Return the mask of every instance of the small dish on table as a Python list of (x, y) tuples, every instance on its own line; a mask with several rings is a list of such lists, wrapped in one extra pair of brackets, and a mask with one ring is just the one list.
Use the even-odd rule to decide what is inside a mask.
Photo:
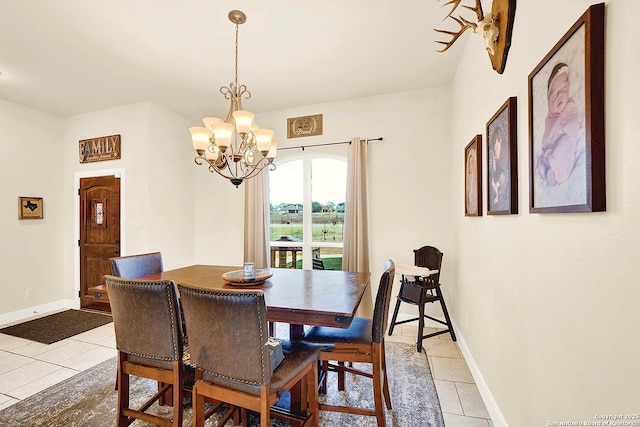
[(265, 281), (272, 277), (273, 274), (270, 269), (255, 269), (254, 277), (249, 277), (245, 276), (244, 270), (236, 270), (224, 273), (222, 277), (229, 285), (236, 286), (256, 286), (264, 284)]

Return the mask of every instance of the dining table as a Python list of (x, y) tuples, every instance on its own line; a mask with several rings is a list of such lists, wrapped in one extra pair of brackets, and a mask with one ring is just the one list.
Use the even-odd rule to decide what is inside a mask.
[(148, 280), (172, 280), (177, 283), (203, 290), (223, 289), (234, 290), (246, 290), (259, 289), (264, 293), (268, 321), (286, 323), (290, 325), (290, 340), (295, 341), (304, 339), (304, 325), (348, 328), (369, 284), (370, 272), (351, 272), (331, 270), (314, 270), (275, 268), (267, 269), (272, 276), (262, 283), (233, 283), (222, 277), (225, 273), (242, 271), (244, 267), (234, 266), (206, 265), (192, 265), (144, 276), (139, 279)]
[[(225, 279), (222, 275), (229, 277), (231, 272), (241, 274), (243, 267), (235, 266), (203, 265), (192, 265), (140, 277), (141, 280), (171, 280), (178, 284), (204, 290), (249, 290), (260, 289), (264, 294), (267, 311), (267, 320), (271, 322), (280, 322), (289, 324), (291, 342), (301, 341), (304, 337), (304, 325), (346, 328), (350, 326), (355, 314), (369, 284), (370, 272), (352, 272), (329, 270), (313, 270), (277, 268), (263, 269), (261, 273), (267, 272), (271, 276), (263, 282), (253, 283), (235, 283)], [(293, 416), (292, 425), (301, 425), (303, 412), (301, 400), (301, 390), (299, 385), (292, 390), (287, 415)], [(296, 415), (300, 417), (296, 423)]]

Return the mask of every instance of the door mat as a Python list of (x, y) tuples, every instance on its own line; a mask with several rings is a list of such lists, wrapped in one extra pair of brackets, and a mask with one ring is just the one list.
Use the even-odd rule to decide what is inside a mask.
[(15, 325), (0, 329), (0, 333), (14, 336), (46, 344), (51, 344), (103, 325), (112, 322), (112, 315), (80, 310), (68, 310), (61, 312)]

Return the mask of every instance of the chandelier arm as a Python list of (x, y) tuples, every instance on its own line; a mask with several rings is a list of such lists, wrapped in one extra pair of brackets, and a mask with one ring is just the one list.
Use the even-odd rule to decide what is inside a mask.
[(226, 179), (230, 180), (235, 179), (235, 176), (231, 175), (227, 175), (222, 172), (222, 170), (226, 170), (229, 168), (220, 169), (210, 164), (209, 168), (210, 172), (214, 172)]
[[(197, 165), (202, 165), (206, 163), (210, 172), (216, 172), (225, 178), (230, 179), (230, 178), (223, 174), (221, 171), (228, 168), (228, 162), (224, 155), (223, 158), (223, 166), (219, 168), (219, 167), (215, 166), (215, 162), (212, 162), (201, 156), (197, 156), (193, 159)], [(235, 175), (230, 177), (235, 178)]]
[(225, 99), (229, 100), (232, 99), (233, 95), (233, 92), (229, 87), (223, 86), (220, 89), (220, 93), (224, 95)]
[(252, 95), (251, 96), (251, 92), (247, 89), (246, 85), (240, 85), (237, 90), (237, 97), (240, 98), (244, 95), (245, 95), (245, 99), (250, 99)]
[(270, 160), (266, 158), (261, 158), (255, 165), (251, 166), (251, 170), (245, 177), (245, 179), (249, 179), (254, 177), (258, 175), (266, 166), (271, 165), (274, 167), (269, 169), (271, 170), (275, 170), (275, 164)]
[[(218, 167), (213, 163), (200, 156), (196, 156), (194, 160), (196, 164), (201, 165), (207, 162), (209, 172), (213, 173), (213, 172), (230, 181), (239, 179), (244, 180), (252, 178), (258, 175), (265, 167), (269, 166), (269, 170), (274, 171), (276, 167), (272, 160), (263, 157), (255, 165), (237, 164), (243, 161), (235, 162), (236, 164), (232, 167), (226, 156), (223, 156), (224, 162), (223, 167)], [(237, 173), (239, 168), (243, 173)], [(224, 170), (229, 173), (225, 175)], [(233, 169), (236, 169), (235, 173)]]

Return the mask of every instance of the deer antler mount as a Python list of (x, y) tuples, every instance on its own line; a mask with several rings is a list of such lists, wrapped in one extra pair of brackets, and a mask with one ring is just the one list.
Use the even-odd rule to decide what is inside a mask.
[[(452, 31), (441, 29), (435, 29), (436, 32), (446, 34), (451, 37), (449, 41), (435, 41), (445, 46), (437, 52), (443, 52), (450, 48), (459, 37), (468, 29), (472, 29), (474, 33), (482, 37), (485, 48), (489, 55), (493, 69), (502, 74), (504, 70), (511, 41), (511, 37), (516, 5), (516, 0), (493, 0), (491, 14), (485, 15), (482, 8), (481, 0), (475, 0), (475, 7), (461, 5), (462, 0), (450, 0), (442, 6), (454, 5), (444, 19), (451, 19), (459, 25), (458, 31)], [(476, 16), (475, 22), (466, 19), (460, 15), (454, 17), (453, 14), (460, 5), (465, 9), (475, 12)]]

